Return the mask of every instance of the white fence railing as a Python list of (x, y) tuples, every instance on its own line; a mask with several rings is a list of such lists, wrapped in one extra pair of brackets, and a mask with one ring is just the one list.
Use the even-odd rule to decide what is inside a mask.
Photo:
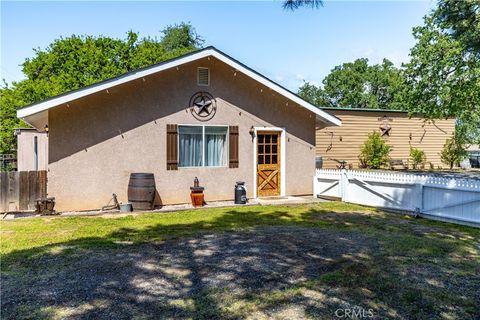
[(459, 178), (441, 177), (427, 174), (421, 175), (417, 174), (352, 170), (318, 169), (314, 178), (314, 195), (324, 197), (342, 198), (342, 201), (382, 208), (416, 212), (424, 216), (449, 221), (480, 225), (480, 179)]

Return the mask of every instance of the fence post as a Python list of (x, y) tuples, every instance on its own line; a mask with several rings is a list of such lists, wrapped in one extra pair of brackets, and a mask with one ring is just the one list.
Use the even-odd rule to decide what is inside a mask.
[(415, 179), (415, 206), (414, 211), (417, 213), (421, 213), (423, 210), (423, 190), (424, 182), (422, 177), (421, 177)]
[(313, 177), (313, 196), (315, 199), (318, 195), (318, 177), (317, 179), (318, 172), (319, 171), (315, 170), (315, 175)]
[(347, 200), (347, 195), (348, 183), (349, 183), (346, 169), (341, 169), (340, 176), (340, 195), (342, 202), (346, 202)]

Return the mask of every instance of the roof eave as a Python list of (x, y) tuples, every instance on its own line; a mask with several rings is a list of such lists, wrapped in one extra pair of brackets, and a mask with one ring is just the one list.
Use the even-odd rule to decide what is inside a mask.
[(34, 115), (52, 108), (84, 97), (109, 88), (168, 69), (187, 63), (210, 56), (212, 56), (245, 74), (251, 78), (276, 91), (288, 99), (307, 109), (315, 114), (323, 122), (338, 126), (341, 126), (341, 120), (309, 103), (295, 94), (278, 84), (246, 66), (224, 53), (212, 47), (207, 48), (158, 64), (158, 65), (142, 69), (83, 88), (63, 95), (58, 96), (42, 102), (17, 110), (17, 117), (30, 124), (28, 117)]

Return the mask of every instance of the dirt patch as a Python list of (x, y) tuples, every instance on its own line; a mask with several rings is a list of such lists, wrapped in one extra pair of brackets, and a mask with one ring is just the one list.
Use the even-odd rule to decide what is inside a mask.
[[(336, 263), (347, 256), (354, 260), (359, 259), (375, 246), (375, 239), (356, 233), (350, 233), (340, 236), (336, 233), (308, 228), (288, 227), (269, 227), (242, 232), (214, 234), (208, 234), (197, 237), (165, 242), (157, 245), (130, 245), (110, 250), (80, 250), (67, 256), (49, 254), (39, 258), (38, 264), (50, 268), (37, 268), (23, 272), (6, 275), (2, 280), (2, 303), (3, 317), (14, 318), (21, 315), (21, 305), (28, 304), (29, 308), (41, 313), (50, 308), (68, 311), (72, 318), (127, 318), (159, 312), (172, 317), (190, 314), (188, 306), (178, 306), (175, 301), (193, 299), (198, 295), (208, 296), (203, 292), (220, 289), (243, 295), (286, 289), (297, 283), (316, 278), (324, 273), (334, 271), (337, 267)], [(95, 307), (95, 301), (103, 301), (102, 307)]]
[[(373, 308), (375, 318), (405, 319), (410, 317), (441, 316), (433, 311), (430, 298), (417, 289), (403, 292), (415, 283), (438, 290), (449, 290), (464, 296), (480, 291), (480, 276), (469, 273), (457, 275), (452, 273), (459, 270), (437, 268), (431, 273), (436, 262), (425, 260), (413, 270), (403, 269), (393, 263), (393, 258), (381, 255), (381, 242), (373, 235), (355, 231), (293, 227), (261, 227), (245, 231), (206, 234), (154, 244), (139, 244), (121, 243), (112, 248), (83, 249), (60, 246), (62, 250), (50, 249), (35, 257), (35, 265), (2, 273), (2, 319), (32, 318), (66, 318), (70, 319), (193, 318), (205, 319), (234, 318), (267, 319), (334, 318), (334, 312), (339, 308)], [(408, 308), (416, 303), (416, 299), (421, 299), (421, 313), (415, 314)], [(466, 310), (460, 309), (460, 315)]]

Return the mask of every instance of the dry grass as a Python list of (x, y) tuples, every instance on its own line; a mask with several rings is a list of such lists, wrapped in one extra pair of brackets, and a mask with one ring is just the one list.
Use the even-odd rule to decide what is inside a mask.
[(309, 205), (248, 207), (196, 210), (174, 213), (147, 214), (110, 219), (96, 218), (49, 218), (1, 222), (2, 283), (2, 319), (37, 318), (193, 318), (202, 319), (225, 318), (284, 318), (335, 318), (335, 311), (340, 308), (371, 309), (375, 318), (408, 319), (479, 319), (478, 302), (480, 298), (480, 231), (476, 229), (375, 211), (364, 207), (338, 203), (322, 203)]

